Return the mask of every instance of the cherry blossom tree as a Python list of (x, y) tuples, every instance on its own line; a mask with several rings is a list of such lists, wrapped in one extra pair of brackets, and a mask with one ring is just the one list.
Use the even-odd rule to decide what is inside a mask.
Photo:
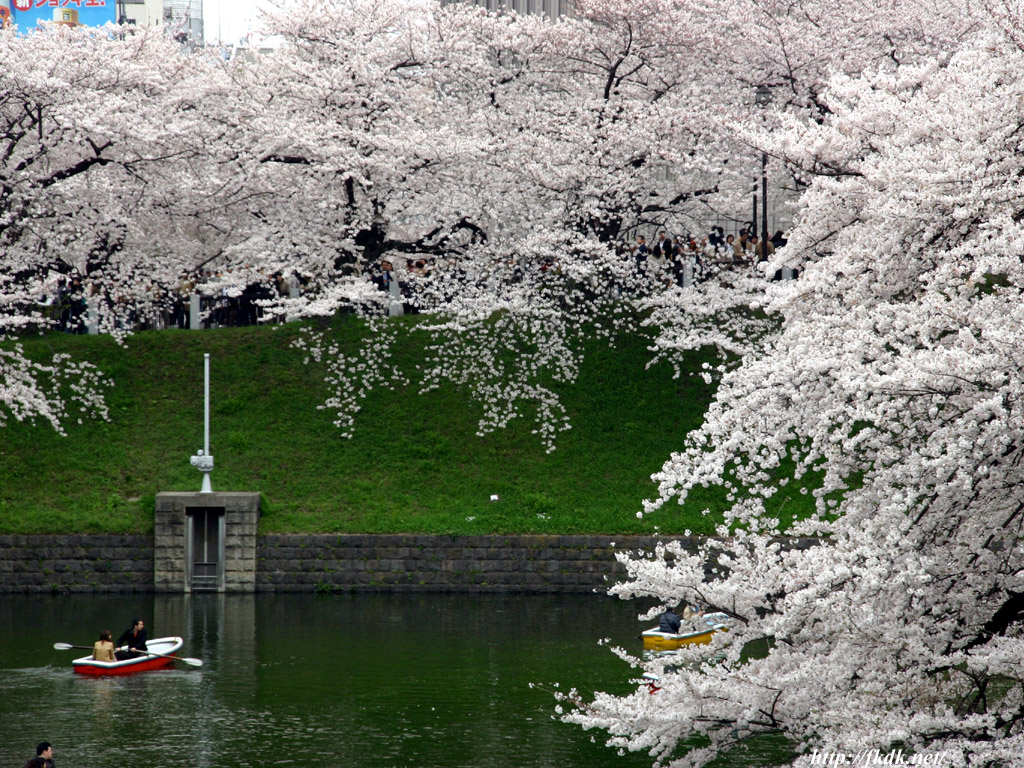
[[(271, 30), (285, 38), (281, 51), (249, 68), (251, 117), (245, 120), (253, 182), (268, 190), (288, 190), (269, 207), (256, 196), (250, 238), (237, 248), (236, 261), (256, 253), (263, 264), (296, 272), (306, 284), (303, 301), (289, 304), (289, 314), (330, 314), (343, 305), (364, 313), (383, 313), (394, 301), (384, 292), (368, 291), (368, 278), (388, 259), (408, 294), (402, 300), (437, 319), (417, 328), (432, 335), (434, 355), (421, 383), (427, 390), (445, 380), (467, 383), (485, 407), (481, 430), (493, 429), (531, 409), (538, 414), (538, 433), (551, 436), (566, 424), (549, 382), (572, 379), (578, 364), (571, 344), (575, 296), (566, 288), (590, 282), (599, 267), (581, 257), (572, 276), (544, 268), (573, 248), (620, 272), (627, 266), (606, 247), (594, 247), (586, 233), (565, 231), (566, 211), (579, 222), (580, 208), (563, 198), (575, 181), (553, 180), (553, 172), (564, 177), (576, 161), (560, 162), (579, 148), (554, 128), (573, 123), (551, 109), (571, 91), (568, 78), (542, 66), (551, 23), (539, 17), (498, 16), (467, 6), (392, 0), (349, 0), (303, 4), (273, 18)], [(334, 403), (352, 404), (344, 393), (371, 357), (383, 363), (392, 334), (375, 334), (348, 367), (340, 360)], [(431, 263), (414, 274), (404, 270), (406, 259)], [(324, 354), (324, 338), (309, 339), (315, 355)], [(501, 350), (518, 350), (512, 361), (505, 360)], [(537, 158), (553, 160), (544, 168)]]
[[(649, 556), (621, 555), (630, 576), (611, 593), (671, 604), (693, 599), (732, 618), (711, 646), (683, 651), (668, 674), (663, 660), (632, 662), (663, 675), (658, 694), (570, 696), (569, 721), (608, 731), (615, 746), (648, 751), (660, 764), (699, 765), (757, 735), (778, 735), (802, 755), (899, 748), (956, 765), (1010, 765), (1022, 751), (1021, 498), (1021, 125), (1022, 18), (1017, 2), (989, 0), (978, 9), (959, 0), (828, 3), (823, 0), (577, 0), (574, 16), (558, 22), (424, 0), (308, 0), (269, 17), (281, 49), (223, 64), (139, 30), (0, 32), (0, 334), (0, 417), (40, 418), (58, 428), (80, 408), (103, 412), (101, 376), (85, 364), (28, 361), (15, 337), (47, 325), (47, 298), (59, 288), (95, 306), (102, 331), (118, 334), (161, 306), (181, 275), (210, 270), (201, 291), (230, 291), (286, 273), (303, 281), (303, 295), (276, 303), (291, 318), (355, 311), (369, 318), (368, 346), (347, 356), (314, 332), (301, 345), (327, 363), (338, 427), (349, 434), (361, 392), (410, 379), (391, 363), (390, 348), (403, 330), (430, 334), (430, 358), (417, 382), (426, 391), (449, 380), (469, 386), (484, 407), (481, 433), (527, 416), (548, 448), (568, 425), (552, 383), (572, 382), (580, 364), (579, 337), (650, 328), (655, 355), (667, 359), (712, 344), (731, 357), (712, 374), (722, 382), (706, 420), (656, 476), (661, 494), (641, 514), (664, 515), (696, 485), (723, 484), (732, 494), (718, 540), (692, 556), (670, 542)], [(641, 271), (620, 243), (654, 227), (690, 228), (749, 194), (751, 160), (763, 150), (802, 192), (790, 244), (756, 274), (723, 273), (693, 287)], [(817, 513), (784, 529), (769, 503), (810, 471), (820, 476)], [(406, 292), (396, 298), (378, 269), (391, 259)], [(406, 327), (385, 318), (398, 303), (423, 313)], [(797, 268), (801, 279), (773, 286), (765, 279), (781, 267)], [(777, 540), (783, 532), (822, 541), (797, 549)], [(756, 87), (769, 88), (770, 108), (752, 104)], [(749, 656), (751, 641), (766, 641), (764, 654)]]
[[(241, 58), (224, 67), (141, 30), (112, 36), (65, 30), (4, 38), (10, 85), (9, 173), (24, 175), (5, 189), (5, 275), (25, 298), (10, 297), (11, 317), (61, 283), (92, 294), (102, 328), (121, 334), (162, 306), (185, 275), (208, 270), (199, 290), (216, 295), (290, 274), (303, 283), (303, 299), (280, 301), (279, 311), (293, 317), (347, 310), (380, 315), (395, 303), (367, 280), (384, 259), (392, 260), (408, 294), (401, 299), (438, 319), (417, 327), (433, 334), (436, 355), (422, 386), (447, 380), (470, 382), (485, 407), (484, 431), (532, 411), (549, 447), (567, 423), (549, 383), (574, 379), (580, 334), (633, 327), (636, 299), (660, 331), (659, 353), (670, 358), (684, 337), (742, 352), (750, 335), (741, 311), (723, 315), (721, 302), (683, 301), (625, 257), (620, 241), (652, 227), (694, 228), (708, 213), (727, 209), (749, 190), (747, 149), (734, 130), (751, 116), (752, 85), (771, 85), (778, 106), (820, 117), (819, 91), (830, 71), (854, 72), (872, 62), (900, 63), (962, 34), (970, 17), (936, 13), (931, 3), (886, 5), (855, 24), (858, 12), (815, 2), (787, 3), (578, 0), (573, 17), (559, 22), (423, 0), (312, 0), (291, 5), (268, 19), (285, 43), (275, 54)], [(729, 277), (736, 309), (746, 307), (762, 290), (762, 282)], [(465, 353), (467, 347), (527, 351), (485, 359)], [(370, 346), (385, 355), (392, 333), (383, 333)], [(403, 274), (406, 260), (431, 263), (430, 268)], [(351, 381), (338, 360), (341, 388)]]
[(19, 419), (40, 417), (58, 429), (74, 408), (105, 414), (98, 375), (85, 363), (73, 363), (64, 356), (50, 363), (30, 362), (10, 340), (20, 332), (45, 328), (64, 310), (83, 323), (86, 299), (92, 304), (96, 324), (113, 332), (157, 310), (167, 288), (196, 261), (203, 248), (218, 248), (219, 233), (190, 217), (196, 209), (211, 207), (210, 175), (198, 172), (198, 165), (209, 168), (212, 139), (225, 131), (222, 123), (212, 118), (202, 99), (218, 89), (217, 69), (200, 57), (182, 55), (180, 47), (150, 32), (73, 29), (57, 25), (22, 35), (14, 29), (0, 30), (0, 126), (3, 150), (0, 169), (0, 333), (7, 339), (0, 368), (0, 407)]
[[(553, 25), (545, 17), (492, 14), (469, 6), (393, 0), (327, 0), (290, 7), (270, 21), (285, 43), (275, 55), (257, 61), (245, 72), (250, 114), (243, 120), (254, 194), (248, 239), (237, 244), (229, 272), (254, 255), (272, 270), (295, 271), (305, 283), (304, 300), (287, 304), (288, 315), (334, 313), (340, 306), (380, 314), (395, 302), (367, 289), (367, 278), (385, 258), (393, 263), (418, 310), (432, 317), (416, 329), (431, 334), (434, 355), (421, 380), (427, 390), (445, 380), (467, 384), (484, 406), (483, 432), (532, 413), (549, 449), (556, 434), (569, 425), (549, 383), (572, 381), (578, 368), (580, 335), (635, 322), (632, 298), (659, 291), (678, 276), (651, 277), (625, 253), (621, 243), (643, 228), (695, 226), (716, 205), (749, 188), (749, 179), (727, 160), (742, 150), (715, 111), (694, 108), (723, 85), (706, 50), (709, 43), (691, 7), (668, 0), (579, 2), (576, 17)], [(345, 394), (363, 371), (382, 384), (368, 360), (385, 361), (391, 334), (374, 334), (366, 349), (338, 367), (331, 402), (339, 405), (339, 423), (349, 424), (351, 401)], [(430, 269), (403, 274), (405, 260), (431, 260)], [(313, 336), (308, 347), (317, 356), (327, 355), (327, 340)]]
[[(682, 651), (667, 673), (664, 659), (633, 662), (661, 674), (660, 690), (576, 701), (566, 720), (609, 731), (613, 745), (650, 752), (660, 765), (701, 765), (759, 735), (780, 734), (799, 755), (797, 765), (899, 750), (948, 765), (1016, 765), (1024, 751), (1024, 589), (1021, 551), (1024, 415), (1021, 376), (1022, 249), (1021, 80), (1020, 9), (1002, 3), (998, 25), (987, 25), (946, 55), (834, 79), (820, 94), (821, 119), (783, 118), (780, 133), (749, 135), (811, 179), (789, 244), (766, 269), (795, 264), (803, 276), (769, 294), (767, 309), (783, 318), (779, 334), (726, 375), (705, 423), (659, 473), (660, 495), (644, 512), (657, 516), (696, 485), (723, 484), (734, 493), (717, 541), (692, 556), (671, 542), (648, 556), (621, 555), (630, 577), (610, 590), (621, 597), (653, 598), (664, 605), (693, 600), (731, 616), (729, 633), (718, 633), (711, 645)], [(764, 503), (786, 490), (777, 468), (792, 459), (797, 474), (821, 471), (817, 514), (783, 531)], [(817, 538), (820, 546), (788, 547), (776, 538), (781, 533)], [(752, 641), (767, 641), (766, 651), (748, 657)], [(718, 571), (705, 579), (709, 561)]]
[(5, 98), (4, 107), (3, 254), (10, 268), (3, 271), (29, 293), (51, 294), (55, 279), (75, 277), (92, 283), (93, 289), (102, 293), (112, 316), (117, 305), (144, 305), (156, 275), (173, 275), (197, 255), (195, 243), (212, 236), (183, 223), (202, 199), (210, 205), (202, 180), (204, 174), (188, 163), (208, 162), (213, 140), (222, 123), (203, 102), (218, 96), (218, 69), (201, 57), (184, 55), (178, 46), (146, 29), (112, 36), (102, 31), (57, 27), (22, 35), (6, 30), (3, 35)]

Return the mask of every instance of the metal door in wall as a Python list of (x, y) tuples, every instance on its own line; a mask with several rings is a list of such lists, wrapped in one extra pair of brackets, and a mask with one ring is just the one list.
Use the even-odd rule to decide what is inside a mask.
[(190, 591), (222, 591), (224, 582), (224, 508), (187, 508), (186, 513), (188, 520), (186, 542), (186, 562), (187, 586)]

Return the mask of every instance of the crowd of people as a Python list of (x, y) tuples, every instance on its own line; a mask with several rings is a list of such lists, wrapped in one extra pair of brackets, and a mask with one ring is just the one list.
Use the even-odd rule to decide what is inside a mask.
[[(189, 329), (192, 297), (200, 284), (220, 280), (223, 276), (219, 273), (205, 272), (198, 275), (182, 275), (175, 286), (159, 289), (155, 300), (145, 302), (147, 312), (141, 313), (124, 294), (95, 298), (93, 289), (76, 277), (66, 279), (56, 286), (52, 293), (37, 301), (37, 308), (59, 331), (80, 334), (88, 333), (90, 301), (103, 301), (114, 307), (118, 328), (137, 330), (160, 330), (168, 328)], [(261, 302), (292, 295), (292, 284), (298, 282), (280, 274), (249, 283), (243, 290), (220, 289), (212, 294), (200, 293), (199, 298), (203, 328), (249, 326), (269, 321)]]
[[(675, 285), (685, 286), (705, 280), (724, 269), (767, 261), (787, 240), (780, 229), (764, 244), (752, 227), (741, 228), (737, 235), (727, 234), (717, 225), (700, 238), (687, 234), (674, 237), (662, 230), (650, 242), (645, 235), (638, 235), (634, 242), (620, 241), (615, 250), (631, 266), (636, 279), (629, 285), (614, 285), (616, 295), (634, 294), (642, 284), (648, 290)], [(87, 333), (91, 300), (116, 305), (117, 327), (134, 330), (186, 329), (192, 327), (193, 298), (200, 284), (216, 284), (225, 276), (213, 271), (182, 275), (176, 285), (158, 289), (162, 295), (144, 303), (147, 314), (140, 313), (126, 296), (92, 298), (93, 291), (77, 277), (66, 279), (38, 302), (37, 309), (59, 330), (70, 333)], [(249, 282), (243, 289), (231, 288), (199, 292), (199, 306), (202, 328), (249, 326), (281, 320), (281, 315), (268, 313), (266, 305), (274, 300), (298, 296), (305, 286), (297, 276), (278, 273)], [(390, 314), (414, 313), (419, 309), (423, 280), (439, 269), (455, 273), (453, 284), (466, 277), (457, 261), (440, 263), (433, 256), (401, 260), (385, 259), (370, 267), (368, 276), (381, 292), (392, 295)], [(493, 270), (476, 275), (477, 282), (520, 282), (530, 268), (544, 274), (561, 268), (554, 256), (544, 256), (531, 266), (512, 261), (496, 264)], [(778, 272), (773, 279), (782, 279)]]
[[(649, 243), (645, 235), (638, 235), (634, 243), (620, 243), (619, 252), (630, 256), (634, 261), (638, 272), (647, 274), (665, 284), (686, 284), (706, 279), (725, 267), (748, 265), (766, 261), (774, 255), (777, 249), (784, 246), (787, 240), (782, 230), (778, 230), (764, 243), (753, 227), (741, 228), (737, 235), (725, 234), (722, 227), (716, 226), (701, 238), (688, 234), (673, 238), (663, 230)], [(781, 274), (775, 274), (774, 279), (781, 279)]]

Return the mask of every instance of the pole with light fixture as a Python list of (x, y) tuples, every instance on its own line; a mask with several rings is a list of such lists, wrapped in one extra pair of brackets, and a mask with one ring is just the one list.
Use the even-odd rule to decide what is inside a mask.
[(204, 474), (200, 493), (212, 493), (212, 488), (210, 480), (210, 475), (214, 466), (214, 457), (210, 454), (209, 441), (210, 408), (209, 401), (209, 388), (210, 354), (205, 352), (204, 357), (204, 447), (190, 458), (190, 463)]

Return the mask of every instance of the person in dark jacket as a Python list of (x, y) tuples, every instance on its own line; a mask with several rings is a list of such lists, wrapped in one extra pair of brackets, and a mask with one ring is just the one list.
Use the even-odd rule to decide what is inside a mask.
[(43, 768), (55, 768), (55, 764), (53, 760), (53, 746), (47, 742), (41, 742), (37, 747), (37, 754), (35, 759), (29, 761), (27, 765), (40, 766)]
[(672, 607), (670, 607), (661, 615), (659, 626), (659, 631), (669, 633), (678, 634), (681, 626), (681, 620)]
[(121, 635), (116, 644), (118, 648), (126, 646), (128, 650), (120, 650), (116, 652), (116, 659), (121, 660), (135, 658), (147, 650), (147, 633), (145, 629), (143, 620), (139, 619), (134, 619), (132, 626)]

